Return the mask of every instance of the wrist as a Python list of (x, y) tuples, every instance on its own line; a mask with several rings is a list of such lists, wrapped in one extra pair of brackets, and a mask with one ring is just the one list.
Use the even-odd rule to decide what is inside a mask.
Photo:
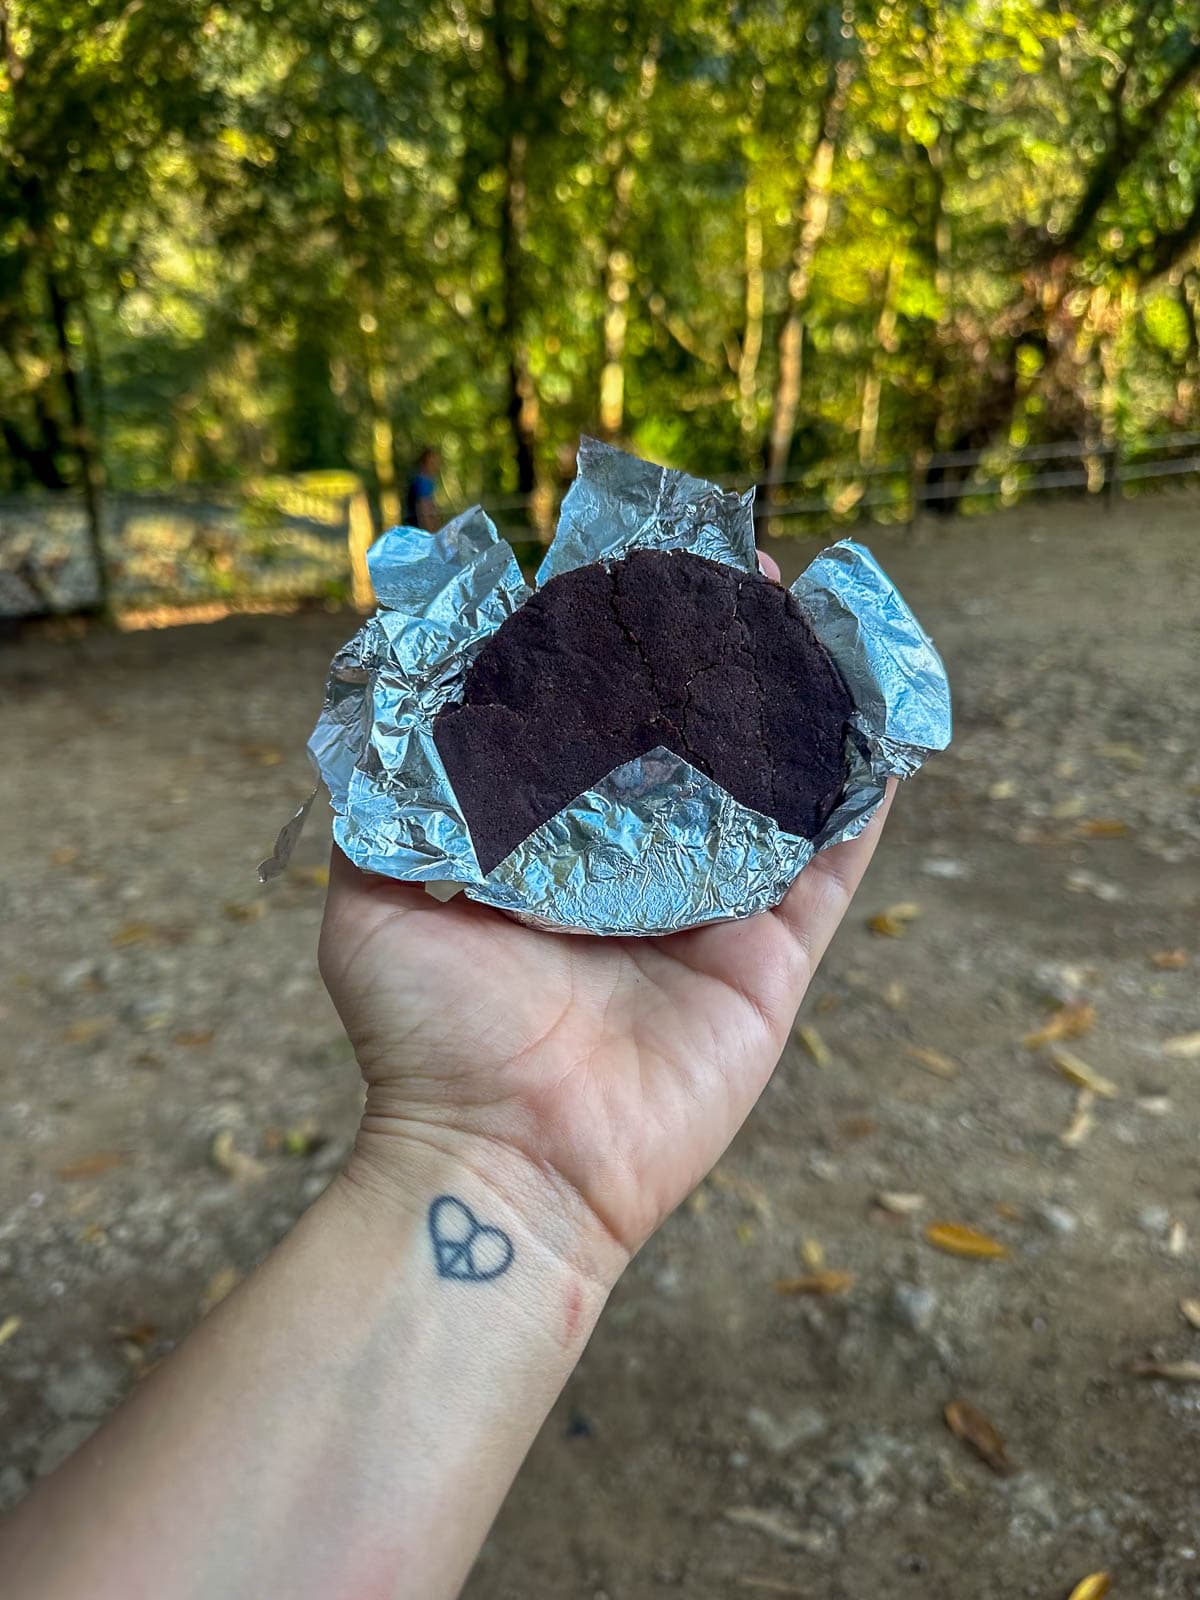
[[(447, 1279), (501, 1284), (516, 1272), (544, 1283), (569, 1279), (596, 1316), (629, 1261), (629, 1252), (613, 1237), (574, 1186), (501, 1140), (432, 1121), (374, 1112), (368, 1107), (338, 1188), (365, 1225), (390, 1230), (420, 1225), (434, 1273)], [(506, 1248), (496, 1234), (508, 1240), (514, 1259), (505, 1263)]]

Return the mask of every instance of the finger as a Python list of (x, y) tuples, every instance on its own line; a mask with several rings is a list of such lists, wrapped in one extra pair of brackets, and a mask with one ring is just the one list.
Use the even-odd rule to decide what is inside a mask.
[(805, 981), (811, 977), (829, 945), (869, 865), (879, 841), (897, 786), (897, 779), (889, 779), (884, 798), (865, 830), (856, 838), (821, 852), (805, 867), (773, 914), (790, 932), (801, 957)]
[(756, 551), (760, 570), (767, 576), (777, 582), (781, 580), (781, 569), (773, 557), (760, 548)]

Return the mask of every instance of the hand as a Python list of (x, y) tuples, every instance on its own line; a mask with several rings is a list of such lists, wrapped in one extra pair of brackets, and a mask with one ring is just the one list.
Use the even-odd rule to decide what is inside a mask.
[(322, 973), (357, 1053), (367, 1085), (366, 1108), (350, 1175), (409, 1186), (423, 1150), (465, 1165), (516, 1205), (571, 1224), (567, 1245), (598, 1274), (615, 1277), (630, 1256), (716, 1162), (764, 1088), (782, 1050), (807, 986), (873, 853), (888, 801), (861, 838), (817, 855), (774, 911), (740, 921), (658, 938), (627, 939), (557, 935), (531, 930), (462, 896), (439, 905), (420, 888), (358, 871), (335, 848), (321, 947)]

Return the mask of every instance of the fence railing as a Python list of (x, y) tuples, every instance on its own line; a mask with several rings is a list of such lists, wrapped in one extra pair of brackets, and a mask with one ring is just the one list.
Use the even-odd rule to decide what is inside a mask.
[[(1148, 481), (1200, 474), (1200, 432), (1177, 432), (1108, 444), (1095, 440), (1068, 440), (1007, 449), (944, 451), (868, 463), (851, 460), (824, 462), (775, 485), (750, 475), (717, 476), (714, 481), (731, 490), (756, 489), (754, 518), (763, 532), (785, 536), (872, 520), (904, 525), (913, 522), (923, 509), (957, 508), (970, 513), (1049, 493), (1084, 492), (1111, 503)], [(486, 508), (503, 535), (516, 542), (538, 540), (535, 498), (512, 496), (487, 500)]]
[[(217, 599), (351, 599), (363, 609), (371, 603), (364, 558), (374, 531), (363, 485), (348, 472), (265, 480), (240, 487), (104, 496), (104, 543), (111, 556), (112, 587), (117, 606), (178, 605)], [(1080, 491), (1109, 504), (1166, 480), (1200, 474), (1200, 432), (1175, 432), (1110, 444), (1092, 440), (1071, 440), (1006, 449), (937, 452), (879, 462), (823, 462), (772, 485), (744, 475), (716, 479), (728, 490), (757, 489), (754, 518), (762, 534), (785, 536), (851, 526), (860, 521), (911, 524), (924, 509), (949, 508), (971, 513), (1045, 494)], [(0, 617), (83, 609), (94, 603), (97, 591), (82, 499), (68, 493), (0, 498)], [(557, 518), (553, 498), (483, 495), (484, 507), (523, 560), (535, 562)]]

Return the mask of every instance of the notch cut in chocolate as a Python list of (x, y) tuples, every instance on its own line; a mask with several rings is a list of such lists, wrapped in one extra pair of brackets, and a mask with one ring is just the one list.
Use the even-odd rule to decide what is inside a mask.
[(468, 825), (480, 868), (487, 874), (526, 837), (614, 769), (658, 746), (666, 747), (726, 789), (741, 804), (771, 817), (788, 832), (812, 838), (837, 805), (845, 783), (845, 734), (853, 704), (841, 677), (789, 592), (763, 575), (748, 574), (685, 552), (635, 551), (611, 565), (585, 565), (554, 578), (504, 622), (471, 663), (460, 702), (445, 707), (434, 721), (435, 742)]

